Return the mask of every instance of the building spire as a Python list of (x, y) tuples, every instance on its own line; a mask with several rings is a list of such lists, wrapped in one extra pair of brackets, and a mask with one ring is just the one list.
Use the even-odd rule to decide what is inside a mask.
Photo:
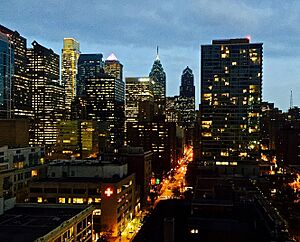
[(290, 94), (290, 109), (294, 108), (293, 107), (293, 94), (291, 89)]
[(157, 46), (156, 55), (156, 60), (160, 60), (159, 55), (159, 46)]

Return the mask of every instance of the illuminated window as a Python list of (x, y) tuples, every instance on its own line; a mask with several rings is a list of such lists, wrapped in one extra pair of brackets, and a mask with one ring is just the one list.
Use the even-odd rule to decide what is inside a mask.
[(38, 203), (42, 203), (43, 202), (43, 198), (41, 197), (37, 197), (37, 201)]
[(101, 198), (95, 198), (95, 203), (101, 203)]
[(207, 137), (211, 137), (213, 135), (209, 132), (202, 132), (202, 136)]
[(78, 203), (79, 204), (83, 204), (84, 203), (83, 198), (73, 198), (73, 203), (76, 203), (74, 204)]
[(59, 197), (59, 203), (65, 203), (66, 201), (66, 199), (62, 197)]
[(31, 173), (31, 177), (34, 177), (38, 176), (38, 171), (36, 170), (32, 170)]
[(229, 165), (229, 162), (222, 162), (218, 161), (217, 160), (216, 165), (227, 165), (225, 166)]
[(93, 198), (88, 198), (88, 204), (94, 203), (93, 202)]
[(247, 156), (247, 152), (242, 152), (238, 155), (241, 157), (246, 157)]
[(220, 155), (221, 153), (221, 156), (229, 156), (229, 153), (226, 151), (221, 151)]
[(233, 67), (234, 66), (237, 65), (237, 62), (232, 62)]
[(101, 209), (96, 209), (93, 211), (93, 215), (97, 215), (100, 216), (101, 214)]

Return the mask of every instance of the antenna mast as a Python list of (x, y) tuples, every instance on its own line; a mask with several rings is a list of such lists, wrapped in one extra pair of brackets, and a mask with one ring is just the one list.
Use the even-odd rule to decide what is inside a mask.
[(293, 98), (292, 91), (291, 89), (290, 100), (290, 109), (294, 108), (293, 107)]

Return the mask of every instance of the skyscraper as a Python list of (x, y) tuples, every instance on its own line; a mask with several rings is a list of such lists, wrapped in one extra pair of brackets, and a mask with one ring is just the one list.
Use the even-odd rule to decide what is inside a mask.
[(14, 62), (14, 51), (11, 46), (9, 38), (4, 34), (0, 33), (0, 57), (1, 55), (0, 62), (0, 118), (11, 118), (12, 105), (11, 101), (12, 97), (11, 98), (12, 86), (12, 81)]
[(181, 78), (180, 95), (182, 97), (188, 97), (195, 98), (195, 91), (194, 80), (194, 76), (192, 70), (187, 66), (183, 71)]
[(11, 78), (11, 83), (10, 94), (11, 98), (10, 105), (10, 118), (25, 118), (32, 117), (33, 113), (32, 114), (31, 91), (31, 84), (27, 72), (27, 58), (26, 54), (27, 50), (27, 42), (26, 38), (22, 37), (17, 31), (13, 31), (1, 25), (0, 26), (0, 33), (2, 33), (8, 37), (9, 44), (11, 49), (13, 49), (14, 57), (12, 60), (13, 67), (14, 66)]
[(59, 82), (59, 56), (50, 49), (49, 50), (35, 41), (32, 44), (32, 48), (28, 49), (27, 53), (28, 59), (28, 74), (32, 84), (32, 100), (34, 115), (34, 119), (32, 129), (34, 133), (34, 137), (31, 137), (30, 144), (41, 145), (45, 145), (48, 147), (55, 144), (58, 132), (57, 125), (63, 119), (64, 107), (64, 89)]
[(104, 65), (105, 73), (110, 75), (114, 77), (119, 80), (123, 80), (123, 66), (119, 61), (116, 56), (112, 53), (105, 61), (105, 67)]
[[(118, 148), (122, 146), (124, 141), (124, 127), (125, 115), (124, 111), (125, 95), (125, 91), (124, 82), (120, 79), (116, 78), (112, 73), (104, 73), (104, 64), (102, 60), (103, 54), (85, 54), (80, 56), (78, 63), (78, 79), (79, 91), (78, 95), (83, 97), (86, 101), (87, 118), (98, 122), (98, 124), (103, 123), (107, 123), (109, 127), (110, 141), (110, 145), (115, 148)], [(115, 58), (112, 62), (118, 62), (121, 67), (123, 65)], [(117, 75), (115, 76), (119, 77), (122, 75)], [(113, 73), (119, 73), (118, 71)]]
[(181, 78), (180, 94), (178, 98), (177, 103), (180, 114), (180, 124), (182, 127), (189, 128), (194, 124), (195, 118), (195, 91), (194, 80), (194, 76), (191, 69), (187, 66), (183, 71)]
[(70, 113), (71, 111), (71, 103), (74, 98), (76, 94), (76, 84), (77, 64), (80, 53), (79, 48), (79, 42), (72, 38), (64, 38), (64, 43), (62, 51), (62, 62), (61, 66), (62, 70), (62, 85), (64, 86), (65, 92), (65, 107), (66, 111)]
[(154, 101), (153, 86), (154, 82), (151, 78), (147, 77), (130, 77), (126, 79), (126, 108), (125, 106), (126, 114), (126, 122), (151, 121), (153, 117), (153, 109)]
[(206, 164), (212, 164), (226, 172), (246, 174), (255, 174), (256, 170), (255, 166), (259, 157), (260, 109), (262, 93), (262, 65), (263, 49), (261, 43), (250, 43), (249, 39), (229, 39), (227, 40), (213, 40), (211, 45), (207, 45), (201, 46), (201, 136), (201, 140), (202, 161)]
[(85, 86), (86, 86), (85, 82), (87, 78), (96, 76), (104, 73), (104, 61), (102, 60), (103, 56), (102, 54), (80, 54), (80, 56), (78, 60), (78, 64), (77, 83), (77, 96), (81, 96), (79, 97), (85, 96)]
[(154, 89), (155, 81), (149, 77), (130, 77), (126, 79), (126, 145), (133, 147), (142, 147), (147, 151), (152, 151), (153, 153), (152, 167), (154, 172), (161, 175), (165, 171), (169, 171), (172, 158), (172, 153), (173, 149), (172, 142), (176, 140), (171, 137), (172, 124), (166, 123), (164, 119), (159, 119), (155, 113), (155, 106)]
[(155, 110), (155, 114), (158, 118), (159, 119), (163, 119), (165, 114), (166, 91), (166, 75), (164, 71), (163, 67), (160, 61), (158, 50), (158, 46), (157, 48), (157, 54), (151, 70), (149, 74), (149, 78), (150, 77), (153, 79), (154, 83), (153, 87), (154, 93)]
[(117, 148), (122, 147), (124, 140), (124, 86), (123, 82), (109, 75), (105, 74), (101, 74), (94, 77), (88, 77), (86, 80), (86, 95), (87, 111), (88, 119), (94, 120), (100, 122), (107, 122), (109, 126), (110, 138), (110, 143), (112, 147)]

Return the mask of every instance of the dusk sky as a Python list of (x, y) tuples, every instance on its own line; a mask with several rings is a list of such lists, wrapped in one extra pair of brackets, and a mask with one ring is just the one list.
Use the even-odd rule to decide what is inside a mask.
[(60, 54), (64, 37), (75, 37), (80, 43), (81, 53), (103, 53), (105, 58), (113, 51), (124, 66), (124, 76), (148, 76), (155, 57), (157, 44), (160, 51), (160, 58), (167, 75), (167, 96), (178, 95), (182, 70), (188, 65), (194, 71), (197, 98), (199, 104), (199, 85), (200, 45), (210, 44), (212, 39), (237, 38), (251, 35), (251, 42), (262, 42), (264, 47), (263, 78), (263, 100), (273, 102), (278, 107), (284, 110), (288, 110), (291, 88), (293, 92), (294, 105), (300, 106), (300, 26), (300, 0), (184, 0), (143, 1), (139, 0), (115, 1), (88, 0), (84, 1), (74, 0), (3, 0), (1, 4), (0, 24), (17, 31), (27, 39), (29, 45), (34, 40)]

